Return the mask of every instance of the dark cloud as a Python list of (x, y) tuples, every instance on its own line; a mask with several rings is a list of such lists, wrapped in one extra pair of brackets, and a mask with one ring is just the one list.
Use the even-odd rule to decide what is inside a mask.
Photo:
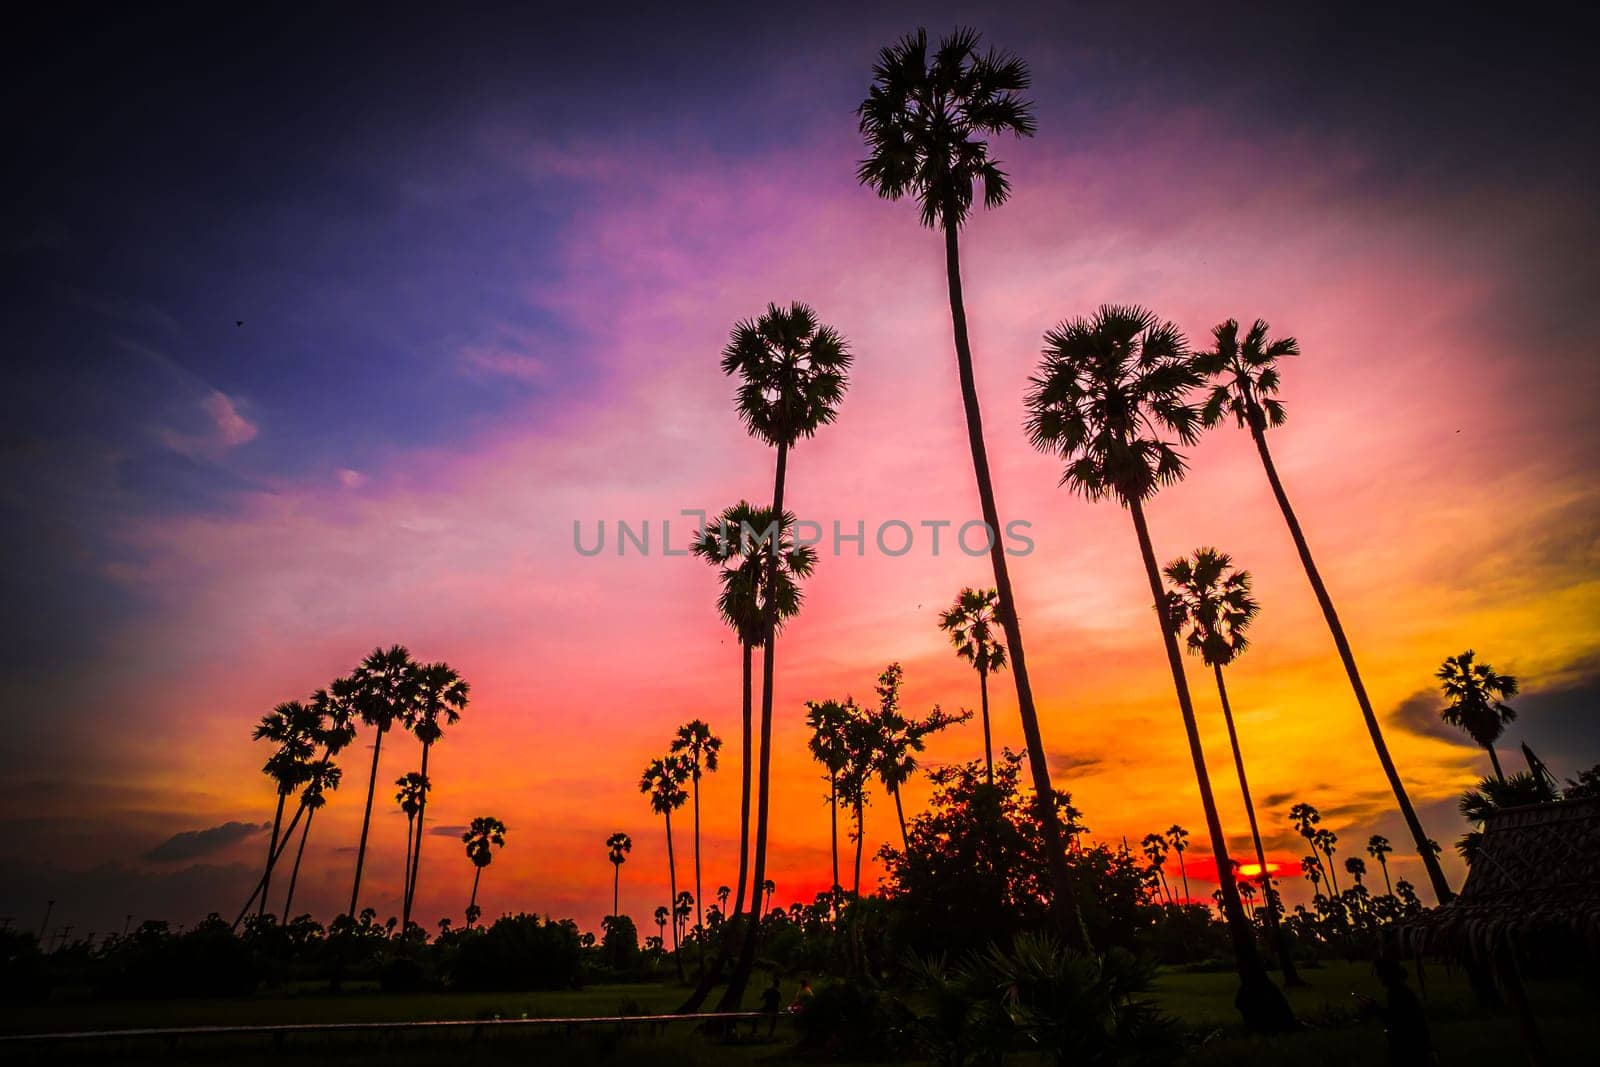
[(238, 842), (268, 829), (270, 824), (257, 824), (231, 821), (220, 825), (200, 830), (181, 831), (142, 855), (145, 860), (170, 862), (190, 860), (217, 853)]
[(468, 827), (463, 825), (436, 825), (431, 827), (427, 831), (429, 835), (458, 838), (467, 831)]
[(1050, 757), (1048, 762), (1052, 774), (1065, 776), (1080, 775), (1093, 772), (1103, 767), (1106, 762), (1105, 757), (1083, 754), (1057, 754)]
[(1443, 741), (1457, 746), (1470, 745), (1462, 731), (1443, 722), (1439, 715), (1444, 706), (1444, 700), (1437, 690), (1427, 689), (1413, 694), (1402, 701), (1391, 714), (1391, 720), (1407, 731), (1416, 735)]

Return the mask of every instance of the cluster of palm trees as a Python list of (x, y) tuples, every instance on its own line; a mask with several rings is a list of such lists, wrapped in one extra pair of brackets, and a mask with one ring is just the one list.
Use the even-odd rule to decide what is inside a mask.
[[(717, 770), (722, 741), (705, 721), (697, 719), (678, 727), (666, 755), (650, 761), (640, 779), (640, 791), (648, 796), (652, 811), (664, 818), (667, 847), (669, 882), (672, 906), (658, 909), (658, 915), (669, 914), (672, 920), (674, 959), (681, 979), (683, 970), (679, 949), (690, 915), (696, 918), (694, 930), (703, 934), (704, 926), (700, 822), (701, 809), (700, 798), (703, 775)], [(672, 814), (693, 798), (694, 892), (678, 892)], [(608, 856), (615, 869), (613, 915), (617, 914), (620, 872), (625, 853), (631, 850), (631, 837), (618, 831), (607, 839)]]
[[(367, 794), (347, 916), (357, 916), (383, 739), (395, 726), (412, 734), (421, 747), (419, 768), (396, 779), (396, 801), (407, 820), (407, 837), (403, 868), (401, 930), (409, 930), (419, 873), (428, 797), (432, 784), (428, 772), (430, 751), (467, 706), (470, 687), (448, 663), (418, 663), (403, 645), (374, 649), (351, 673), (314, 692), (308, 701), (287, 701), (259, 720), (253, 737), (273, 746), (262, 770), (275, 784), (276, 805), (264, 872), (234, 925), (259, 901), (258, 915), (266, 915), (274, 870), (304, 818), (282, 913), (289, 916), (306, 841), (314, 817), (343, 779), (335, 758), (355, 740), (362, 724), (374, 732)], [(282, 821), (288, 799), (298, 793), (298, 806), (286, 827)]]

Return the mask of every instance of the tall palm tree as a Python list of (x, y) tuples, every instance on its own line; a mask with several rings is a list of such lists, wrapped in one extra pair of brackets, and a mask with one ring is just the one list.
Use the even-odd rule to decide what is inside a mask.
[(1275, 397), (1280, 381), (1277, 360), (1300, 354), (1295, 338), (1269, 339), (1267, 323), (1258, 319), (1241, 339), (1238, 321), (1230, 319), (1213, 329), (1214, 346), (1196, 359), (1200, 371), (1216, 380), (1201, 414), (1205, 425), (1214, 426), (1231, 413), (1239, 426), (1248, 429), (1255, 444), (1270, 485), (1336, 647), (1381, 764), (1440, 903), (1448, 901), (1453, 895), (1436, 857), (1427, 846), (1428, 839), (1400, 777), (1365, 688), (1350, 645), (1271, 456), (1266, 437), (1267, 428), (1280, 426), (1287, 420), (1283, 404)]
[[(669, 751), (682, 757), (687, 763), (693, 788), (695, 886), (694, 892), (697, 929), (704, 931), (702, 895), (700, 829), (700, 797), (702, 772), (714, 773), (718, 768), (718, 754), (722, 746), (722, 739), (713, 735), (707, 722), (697, 719), (679, 727)], [(704, 938), (700, 942), (701, 963), (704, 963)]]
[(667, 923), (670, 917), (670, 909), (666, 906), (658, 906), (654, 912), (654, 918), (660, 932), (658, 940), (661, 944), (662, 950), (665, 951), (665, 940), (664, 936)]
[(283, 913), (286, 921), (292, 916), (291, 909), (307, 839), (315, 815), (326, 803), (326, 793), (337, 790), (342, 780), (342, 770), (327, 757), (310, 765), (310, 776), (301, 793), (300, 806), (305, 814), (305, 819), (291, 872)]
[[(663, 816), (665, 821), (669, 871), (670, 899), (676, 904), (678, 893), (676, 882), (675, 857), (670, 813), (682, 806), (689, 797), (682, 786), (689, 778), (689, 769), (683, 757), (671, 755), (651, 761), (641, 777), (640, 792), (648, 795), (652, 811)], [(684, 977), (679, 948), (678, 923), (673, 923), (673, 951), (679, 979)]]
[[(732, 330), (720, 364), (724, 373), (740, 377), (735, 404), (748, 433), (777, 450), (772, 511), (780, 520), (786, 515), (784, 507), (788, 452), (800, 439), (812, 437), (820, 428), (834, 421), (844, 394), (852, 356), (840, 332), (820, 323), (812, 308), (797, 302), (786, 310), (772, 303), (760, 318), (739, 323)], [(765, 878), (770, 800), (771, 737), (776, 633), (779, 606), (774, 596), (764, 602), (761, 634), (763, 638), (761, 720), (751, 913), (759, 915), (761, 886)], [(760, 927), (751, 923), (722, 1001), (725, 1009), (738, 1005), (754, 965)], [(766, 589), (777, 590), (780, 548), (765, 553)], [(770, 529), (774, 539), (782, 535), (781, 521)]]
[(1326, 861), (1326, 870), (1331, 882), (1334, 895), (1337, 896), (1340, 892), (1333, 855), (1336, 850), (1337, 840), (1337, 834), (1326, 828), (1321, 828), (1313, 831), (1313, 844), (1315, 848), (1320, 849)]
[(1166, 836), (1168, 843), (1178, 859), (1185, 903), (1189, 902), (1190, 896), (1189, 885), (1187, 881), (1184, 855), (1188, 846), (1189, 831), (1180, 825), (1175, 823), (1166, 830)]
[(1212, 668), (1251, 834), (1266, 904), (1266, 925), (1276, 947), (1286, 986), (1303, 984), (1296, 971), (1287, 937), (1277, 921), (1280, 905), (1271, 878), (1222, 669), (1231, 664), (1248, 648), (1247, 629), (1260, 608), (1252, 594), (1249, 572), (1233, 569), (1231, 557), (1212, 548), (1199, 548), (1191, 556), (1170, 562), (1163, 572), (1169, 582), (1168, 603), (1172, 623), (1185, 632), (1187, 649)]
[(852, 701), (827, 700), (819, 702), (808, 700), (806, 722), (811, 731), (808, 746), (813, 758), (823, 766), (829, 787), (830, 839), (832, 862), (832, 886), (836, 891), (840, 886), (838, 836), (838, 807), (840, 796), (840, 781), (846, 767), (848, 757), (845, 748), (845, 728), (850, 719), (861, 713)]
[[(447, 663), (439, 662), (419, 667), (416, 672), (416, 689), (414, 711), (409, 725), (412, 733), (422, 745), (420, 774), (428, 781), (428, 763), (432, 746), (442, 737), (444, 727), (456, 724), (467, 705), (470, 687)], [(427, 801), (427, 789), (423, 790), (418, 806), (415, 838), (409, 863), (402, 913), (402, 930), (408, 928), (415, 899)]]
[(1392, 846), (1387, 838), (1382, 835), (1372, 835), (1369, 839), (1367, 850), (1368, 854), (1376, 860), (1382, 870), (1388, 894), (1392, 896), (1394, 891), (1387, 868), (1386, 855), (1393, 851)]
[(1345, 870), (1350, 874), (1354, 881), (1355, 886), (1359, 889), (1362, 885), (1362, 878), (1367, 872), (1365, 862), (1358, 857), (1353, 856), (1347, 858), (1344, 863)]
[(626, 832), (615, 832), (608, 837), (605, 842), (608, 853), (608, 858), (614, 868), (614, 881), (613, 916), (620, 916), (620, 869), (632, 847), (631, 837)]
[(507, 829), (503, 821), (491, 816), (481, 816), (473, 819), (467, 831), (462, 834), (466, 855), (475, 867), (475, 872), (471, 896), (466, 912), (467, 924), (469, 929), (481, 913), (476, 904), (476, 898), (483, 870), (492, 862), (493, 856), (492, 848), (504, 848)]
[(395, 645), (387, 649), (378, 648), (366, 657), (352, 674), (350, 698), (356, 713), (362, 721), (376, 730), (366, 804), (363, 819), (348, 915), (356, 917), (383, 737), (397, 722), (408, 725), (415, 709), (417, 665), (403, 646)]
[[(983, 520), (988, 525), (990, 555), (998, 597), (998, 612), (1008, 651), (1036, 796), (1055, 796), (1028, 673), (1015, 601), (1000, 533), (1002, 527), (989, 468), (966, 319), (960, 267), (959, 232), (971, 214), (981, 184), (984, 206), (997, 209), (1009, 198), (1010, 182), (999, 162), (990, 156), (987, 137), (1009, 134), (1031, 138), (1036, 128), (1031, 103), (1021, 95), (1031, 83), (1027, 64), (1007, 52), (979, 50), (979, 34), (962, 28), (944, 38), (930, 55), (926, 30), (919, 29), (879, 52), (867, 97), (858, 108), (859, 127), (870, 153), (857, 167), (857, 180), (892, 202), (908, 196), (918, 201), (922, 225), (943, 231), (952, 330), (969, 443)], [(1075, 900), (1067, 864), (1065, 843), (1057, 815), (1048, 804), (1040, 806), (1040, 821), (1058, 921), (1070, 945), (1088, 950), (1088, 933)]]
[(673, 911), (675, 927), (675, 937), (687, 938), (689, 932), (688, 925), (688, 920), (694, 914), (695, 900), (687, 890), (676, 893)]
[[(418, 834), (417, 818), (427, 792), (432, 788), (425, 775), (414, 770), (398, 778), (395, 783), (397, 790), (395, 798), (407, 820), (407, 832), (406, 849), (404, 854), (403, 887), (409, 887), (411, 880), (412, 849), (413, 839)], [(409, 921), (404, 919), (402, 929), (408, 929)]]
[(1443, 721), (1466, 732), (1487, 751), (1497, 780), (1505, 778), (1494, 746), (1507, 724), (1515, 720), (1516, 712), (1502, 701), (1517, 694), (1520, 685), (1514, 676), (1498, 674), (1489, 664), (1476, 662), (1475, 652), (1470, 649), (1458, 655), (1446, 658), (1437, 674), (1449, 703), (1440, 715)]
[(972, 664), (979, 676), (987, 785), (993, 786), (992, 738), (987, 683), (988, 675), (1004, 668), (1006, 660), (1005, 647), (997, 630), (999, 615), (999, 593), (994, 589), (980, 590), (965, 586), (959, 593), (952, 607), (941, 613), (939, 627), (947, 633), (958, 655)]
[[(275, 747), (261, 769), (274, 783), (277, 798), (264, 874), (258, 915), (264, 916), (269, 894), (271, 874), (280, 851), (280, 834), (286, 799), (311, 778), (311, 757), (314, 753), (318, 721), (313, 711), (301, 701), (289, 701), (280, 704), (260, 720), (253, 732), (254, 739), (267, 741)], [(281, 837), (286, 841), (288, 833), (284, 832)]]
[(1066, 465), (1062, 482), (1092, 501), (1111, 496), (1123, 503), (1131, 516), (1194, 767), (1241, 984), (1237, 1003), (1247, 1025), (1260, 1030), (1280, 1030), (1294, 1022), (1288, 1002), (1268, 977), (1237, 892), (1177, 639), (1142, 505), (1163, 485), (1181, 480), (1186, 463), (1175, 445), (1197, 441), (1200, 414), (1187, 397), (1200, 380), (1178, 328), (1140, 307), (1103, 306), (1091, 317), (1065, 321), (1046, 334), (1041, 368), (1031, 380), (1027, 403), (1029, 436), (1037, 449), (1059, 456)]

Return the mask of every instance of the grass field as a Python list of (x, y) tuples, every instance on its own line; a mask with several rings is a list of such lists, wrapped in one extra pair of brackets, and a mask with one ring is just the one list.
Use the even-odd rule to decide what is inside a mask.
[[(715, 1044), (679, 1024), (655, 1033), (606, 1027), (570, 1031), (558, 1026), (541, 1034), (522, 1031), (489, 1032), (475, 1039), (469, 1032), (388, 1038), (375, 1035), (294, 1036), (279, 1048), (270, 1038), (188, 1039), (171, 1048), (159, 1041), (34, 1049), (17, 1058), (22, 1062), (228, 1062), (236, 1067), (259, 1062), (508, 1063), (650, 1062), (655, 1067), (725, 1063), (776, 1064), (796, 1062), (790, 1035), (780, 1028), (778, 1039)], [(386, 995), (371, 991), (286, 990), (245, 999), (109, 1002), (64, 995), (37, 1005), (9, 1004), (0, 1009), (0, 1029), (8, 1033), (152, 1027), (544, 1017), (615, 1015), (626, 1001), (637, 1014), (670, 1011), (682, 996), (680, 987), (664, 985), (598, 985), (576, 992), (526, 994), (450, 994)], [(1231, 973), (1164, 972), (1157, 981), (1156, 997), (1162, 1008), (1192, 1030), (1196, 1042), (1187, 1062), (1206, 1064), (1293, 1064), (1298, 1067), (1384, 1062), (1385, 1046), (1380, 1023), (1364, 1015), (1355, 994), (1381, 995), (1366, 964), (1332, 964), (1306, 971), (1310, 987), (1291, 991), (1291, 999), (1306, 1031), (1279, 1038), (1258, 1038), (1242, 1033), (1231, 1004), (1235, 986)], [(1428, 969), (1422, 988), (1442, 1063), (1486, 1062), (1491, 1056), (1522, 1063), (1522, 1045), (1514, 1018), (1480, 1011), (1462, 977), (1437, 967)], [(1529, 987), (1554, 1064), (1592, 1063), (1594, 990), (1568, 983), (1534, 983)]]

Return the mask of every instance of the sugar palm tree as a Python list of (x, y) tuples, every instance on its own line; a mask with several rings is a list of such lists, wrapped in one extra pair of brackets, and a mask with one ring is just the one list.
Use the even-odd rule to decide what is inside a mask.
[(1173, 903), (1173, 894), (1165, 876), (1164, 865), (1169, 854), (1169, 845), (1163, 834), (1149, 833), (1141, 840), (1141, 849), (1147, 859), (1161, 889), (1165, 891), (1168, 903)]
[(1493, 811), (1546, 802), (1547, 795), (1540, 780), (1530, 772), (1521, 772), (1503, 778), (1485, 777), (1479, 781), (1476, 788), (1466, 791), (1461, 795), (1458, 806), (1461, 816), (1478, 827), (1459, 838), (1456, 848), (1469, 867), (1475, 862), (1481, 844), (1483, 823)]
[[(669, 751), (682, 757), (687, 763), (693, 788), (695, 886), (694, 893), (697, 929), (704, 930), (702, 896), (700, 830), (700, 801), (702, 772), (715, 772), (718, 767), (718, 754), (722, 746), (722, 740), (711, 733), (709, 725), (702, 720), (697, 719), (680, 726)], [(701, 962), (704, 963), (704, 939), (700, 941)]]
[(1313, 888), (1314, 898), (1321, 898), (1323, 895), (1321, 887), (1321, 879), (1323, 868), (1320, 858), (1314, 853), (1303, 858), (1301, 862), (1301, 871)]
[(291, 910), (307, 839), (315, 815), (326, 803), (326, 793), (337, 790), (342, 780), (342, 770), (327, 757), (310, 765), (310, 777), (301, 792), (300, 805), (305, 815), (285, 900), (283, 914), (286, 922), (292, 914)]
[(688, 936), (688, 920), (694, 913), (695, 901), (692, 895), (686, 891), (681, 891), (676, 894), (673, 912), (675, 927), (675, 938)]
[[(275, 747), (261, 769), (275, 784), (276, 805), (264, 874), (258, 914), (264, 916), (269, 894), (271, 874), (280, 851), (280, 834), (287, 798), (308, 781), (311, 775), (311, 758), (315, 750), (317, 723), (314, 711), (301, 701), (288, 701), (278, 705), (260, 720), (253, 732), (254, 740), (269, 742)], [(285, 842), (289, 832), (282, 832), (282, 837)]]
[[(997, 209), (1010, 197), (1010, 179), (989, 151), (988, 138), (1004, 135), (1031, 137), (1035, 131), (1032, 103), (1022, 97), (1031, 80), (1026, 64), (1013, 55), (991, 49), (980, 53), (980, 35), (966, 28), (948, 35), (931, 54), (926, 31), (921, 29), (880, 50), (868, 95), (856, 111), (869, 154), (857, 167), (857, 180), (892, 202), (908, 197), (919, 203), (921, 224), (943, 232), (954, 349), (981, 512), (989, 531), (989, 549), (998, 598), (998, 614), (1008, 651), (1035, 792), (1041, 798), (1055, 795), (1027, 668), (987, 455), (966, 318), (960, 266), (959, 233), (970, 216), (981, 186), (984, 206)], [(1040, 822), (1058, 922), (1071, 946), (1088, 950), (1088, 933), (1074, 897), (1059, 818), (1049, 805), (1040, 806)]]
[[(419, 667), (416, 672), (416, 690), (414, 710), (409, 727), (422, 746), (420, 774), (428, 781), (428, 765), (431, 748), (443, 735), (444, 727), (456, 724), (468, 702), (469, 686), (449, 664), (441, 662)], [(416, 832), (409, 863), (402, 913), (402, 929), (408, 929), (414, 902), (419, 870), (428, 792), (424, 789), (419, 801), (416, 819)]]
[(1357, 888), (1362, 887), (1362, 879), (1367, 872), (1365, 862), (1358, 857), (1353, 856), (1347, 858), (1344, 862), (1345, 870), (1351, 875)]
[(1326, 828), (1321, 828), (1314, 831), (1312, 837), (1313, 844), (1316, 849), (1320, 849), (1326, 861), (1326, 870), (1332, 884), (1334, 894), (1338, 895), (1340, 891), (1337, 880), (1336, 869), (1333, 858), (1337, 843), (1337, 834)]
[(1392, 896), (1394, 891), (1387, 868), (1386, 855), (1394, 850), (1385, 835), (1372, 835), (1367, 845), (1367, 851), (1378, 863), (1383, 872), (1387, 893)]
[(1129, 510), (1188, 742), (1214, 857), (1241, 984), (1237, 1002), (1247, 1025), (1260, 1030), (1277, 1030), (1292, 1024), (1293, 1016), (1286, 999), (1268, 977), (1237, 892), (1174, 627), (1168, 617), (1167, 601), (1144, 513), (1144, 504), (1162, 485), (1181, 480), (1186, 464), (1177, 447), (1197, 440), (1200, 414), (1187, 397), (1200, 380), (1178, 328), (1140, 307), (1103, 306), (1091, 317), (1065, 321), (1047, 333), (1041, 367), (1031, 380), (1026, 404), (1028, 435), (1037, 449), (1056, 455), (1066, 464), (1062, 482), (1092, 501), (1111, 495)]
[(980, 679), (980, 694), (985, 756), (986, 783), (993, 786), (992, 740), (987, 679), (989, 674), (1005, 668), (1006, 654), (999, 627), (999, 595), (995, 589), (980, 590), (967, 587), (961, 590), (951, 608), (941, 613), (939, 627), (947, 633), (958, 655), (972, 664)]
[(1183, 887), (1184, 902), (1188, 901), (1190, 897), (1189, 885), (1187, 881), (1184, 855), (1188, 846), (1189, 831), (1180, 825), (1175, 823), (1166, 830), (1166, 839), (1172, 851), (1176, 854), (1180, 867), (1180, 874)]
[(620, 915), (620, 869), (632, 847), (631, 837), (626, 832), (615, 832), (607, 838), (605, 843), (608, 851), (608, 858), (614, 868), (614, 881), (613, 916)]
[[(785, 310), (772, 303), (761, 317), (736, 324), (722, 355), (722, 372), (740, 377), (735, 404), (748, 433), (777, 450), (772, 511), (776, 517), (783, 517), (789, 449), (835, 419), (846, 388), (852, 357), (841, 333), (821, 323), (810, 306), (797, 302)], [(761, 630), (763, 641), (761, 721), (753, 870), (752, 913), (760, 915), (760, 887), (765, 878), (770, 800), (771, 737), (776, 633), (779, 618), (776, 597), (765, 598)], [(738, 1005), (754, 965), (760, 929), (751, 923), (723, 999), (724, 1009)], [(766, 589), (777, 590), (780, 549), (765, 553)]]
[(1489, 664), (1477, 662), (1475, 652), (1470, 649), (1460, 654), (1446, 658), (1437, 674), (1449, 703), (1440, 715), (1444, 722), (1463, 730), (1488, 752), (1495, 777), (1505, 779), (1494, 745), (1504, 731), (1505, 725), (1515, 720), (1516, 712), (1503, 699), (1517, 695), (1519, 685), (1516, 677), (1498, 674)]
[(467, 831), (462, 834), (466, 855), (475, 867), (475, 872), (471, 895), (466, 913), (467, 922), (469, 929), (481, 913), (475, 901), (483, 871), (492, 862), (493, 856), (492, 848), (504, 848), (507, 829), (503, 821), (491, 816), (481, 816), (473, 819)]
[(658, 926), (659, 933), (658, 941), (663, 952), (665, 951), (665, 932), (666, 926), (670, 917), (670, 912), (668, 907), (663, 905), (656, 908), (654, 912), (654, 919)]
[(1208, 427), (1217, 424), (1231, 413), (1240, 427), (1247, 428), (1255, 444), (1270, 485), (1344, 667), (1378, 757), (1440, 903), (1448, 901), (1453, 895), (1435, 855), (1427, 848), (1428, 839), (1390, 753), (1358, 669), (1354, 654), (1275, 466), (1267, 443), (1266, 430), (1286, 422), (1284, 406), (1275, 396), (1280, 382), (1277, 360), (1300, 354), (1295, 338), (1269, 339), (1267, 323), (1258, 319), (1241, 339), (1238, 321), (1230, 319), (1213, 329), (1214, 347), (1198, 357), (1197, 367), (1215, 380), (1201, 417)]
[(829, 787), (830, 839), (832, 862), (832, 886), (836, 889), (840, 886), (838, 837), (838, 807), (840, 796), (840, 780), (846, 768), (845, 729), (850, 719), (861, 713), (852, 700), (807, 701), (806, 722), (811, 731), (808, 746), (813, 758), (823, 766)]
[[(395, 798), (407, 820), (407, 835), (403, 874), (403, 888), (411, 885), (411, 870), (413, 837), (418, 833), (417, 818), (425, 796), (432, 786), (423, 773), (412, 771), (398, 778), (395, 783), (397, 790)], [(402, 929), (409, 928), (407, 923)]]
[[(683, 757), (669, 755), (651, 761), (641, 777), (639, 791), (648, 795), (652, 811), (664, 817), (669, 865), (669, 878), (670, 898), (676, 903), (678, 893), (676, 884), (675, 857), (671, 821), (671, 813), (682, 806), (689, 797), (683, 787), (689, 776), (689, 769)], [(673, 951), (679, 979), (684, 977), (679, 948), (678, 925), (673, 923)]]
[(385, 734), (397, 723), (408, 724), (415, 710), (417, 665), (403, 646), (395, 645), (387, 649), (378, 648), (366, 657), (351, 676), (350, 696), (355, 712), (362, 721), (376, 730), (366, 803), (363, 819), (348, 915), (355, 918), (369, 833), (382, 742)]
[(1248, 648), (1247, 629), (1260, 608), (1252, 594), (1249, 572), (1233, 569), (1231, 557), (1212, 548), (1199, 548), (1191, 556), (1172, 561), (1162, 571), (1168, 580), (1168, 604), (1171, 620), (1185, 635), (1187, 649), (1212, 668), (1224, 717), (1266, 901), (1266, 925), (1276, 947), (1286, 986), (1303, 984), (1295, 968), (1289, 943), (1276, 918), (1280, 907), (1271, 878), (1222, 668), (1231, 664)]

